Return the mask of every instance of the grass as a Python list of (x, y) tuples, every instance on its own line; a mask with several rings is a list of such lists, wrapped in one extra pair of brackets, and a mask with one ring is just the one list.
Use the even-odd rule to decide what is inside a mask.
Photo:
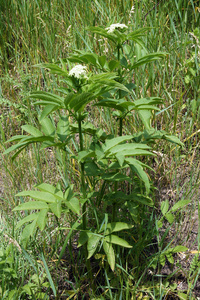
[[(0, 239), (1, 245), (0, 254), (2, 279), (6, 275), (9, 279), (7, 284), (0, 278), (0, 294), (4, 295), (4, 299), (70, 299), (146, 299), (197, 299), (199, 283), (199, 262), (190, 251), (199, 251), (199, 213), (198, 209), (199, 189), (199, 117), (200, 111), (199, 60), (199, 33), (194, 34), (200, 23), (199, 2), (192, 0), (173, 0), (173, 4), (166, 1), (133, 1), (127, 0), (91, 1), (39, 1), (8, 0), (0, 2), (0, 55), (1, 73), (0, 93), (1, 113), (0, 117), (1, 181), (1, 223)], [(38, 127), (37, 113), (40, 109), (34, 107), (29, 97), (30, 91), (41, 90), (52, 92), (61, 84), (56, 76), (34, 67), (38, 63), (55, 62), (62, 58), (66, 58), (76, 50), (82, 50), (112, 57), (112, 48), (105, 40), (87, 31), (87, 26), (106, 26), (118, 22), (129, 24), (134, 29), (152, 27), (144, 39), (145, 45), (149, 52), (163, 51), (168, 53), (166, 58), (137, 69), (132, 78), (136, 86), (134, 91), (136, 99), (141, 97), (156, 96), (164, 98), (164, 104), (160, 112), (156, 113), (152, 121), (152, 127), (176, 134), (186, 146), (182, 150), (174, 144), (159, 142), (154, 150), (158, 154), (156, 158), (147, 158), (143, 160), (155, 170), (151, 184), (151, 194), (156, 204), (154, 209), (145, 208), (141, 213), (141, 223), (136, 224), (129, 237), (134, 248), (117, 250), (116, 271), (112, 273), (102, 252), (98, 260), (91, 258), (91, 264), (96, 283), (95, 288), (91, 289), (88, 271), (85, 268), (84, 255), (76, 248), (77, 234), (71, 239), (69, 231), (61, 228), (70, 228), (74, 223), (73, 215), (67, 219), (50, 219), (47, 228), (30, 239), (26, 246), (22, 244), (22, 229), (15, 229), (17, 222), (24, 216), (20, 212), (11, 210), (20, 203), (16, 193), (33, 188), (37, 184), (46, 182), (66, 188), (69, 182), (73, 182), (76, 191), (80, 191), (80, 172), (74, 159), (64, 152), (48, 148), (44, 151), (40, 151), (37, 145), (30, 146), (12, 162), (10, 155), (2, 154), (8, 146), (5, 141), (17, 134), (22, 134), (21, 126), (28, 123)], [(160, 256), (169, 248), (180, 244), (189, 247), (186, 259), (191, 263), (191, 268), (185, 268), (184, 261), (178, 260), (179, 253), (173, 255), (176, 261), (170, 265), (178, 268), (177, 275), (172, 270), (165, 275), (166, 265), (162, 266)], [(106, 133), (118, 134), (118, 126), (109, 109), (90, 108), (88, 118), (96, 125), (104, 124)], [(191, 203), (178, 211), (175, 219), (170, 226), (166, 219), (161, 231), (156, 226), (155, 218), (159, 219), (162, 215), (160, 209), (162, 202), (168, 200), (171, 208), (179, 199), (191, 199)], [(136, 117), (124, 122), (123, 134), (135, 133), (142, 129), (141, 124)], [(76, 134), (71, 141), (71, 150), (76, 152), (78, 148), (78, 139)], [(68, 247), (58, 265), (60, 252), (64, 244)], [(126, 220), (126, 215), (121, 212), (120, 221)], [(176, 288), (181, 280), (185, 289)], [(90, 215), (91, 225), (97, 217)], [(91, 141), (88, 137), (84, 142), (89, 145)], [(135, 55), (141, 54), (139, 46)], [(129, 13), (134, 4), (134, 13)], [(157, 268), (151, 268), (157, 261)], [(108, 215), (112, 209), (108, 206)], [(87, 182), (91, 187), (94, 182)], [(126, 183), (124, 189), (130, 188)]]

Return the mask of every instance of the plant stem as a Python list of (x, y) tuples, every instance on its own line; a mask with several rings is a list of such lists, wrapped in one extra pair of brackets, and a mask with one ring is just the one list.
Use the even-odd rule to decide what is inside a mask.
[[(81, 169), (81, 186), (82, 190), (83, 198), (85, 202), (82, 207), (82, 218), (83, 230), (86, 230), (87, 228), (87, 221), (86, 214), (87, 210), (86, 199), (86, 188), (84, 171), (85, 171), (84, 167), (85, 163), (83, 162), (80, 163)], [(88, 255), (87, 246), (85, 243), (84, 248), (85, 255), (86, 261), (86, 265), (89, 277), (90, 277), (92, 289), (94, 290), (95, 287), (94, 284), (92, 271), (90, 261), (87, 257)], [(78, 120), (79, 136), (79, 141), (80, 151), (82, 151), (84, 150), (83, 145), (83, 138), (82, 133), (81, 120), (80, 115)]]
[[(81, 183), (83, 198), (86, 199), (86, 188), (85, 184), (84, 167), (84, 162), (82, 162), (80, 163), (81, 169)], [(83, 205), (82, 209), (83, 219), (82, 218), (83, 224), (83, 230), (86, 230), (87, 225), (86, 212), (87, 208), (86, 205), (86, 201)], [(81, 121), (79, 118), (78, 122), (79, 130), (79, 137), (80, 151), (83, 151), (83, 141), (82, 132)]]

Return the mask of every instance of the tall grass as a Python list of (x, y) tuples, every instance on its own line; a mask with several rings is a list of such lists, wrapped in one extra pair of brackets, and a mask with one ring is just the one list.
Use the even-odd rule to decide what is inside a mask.
[[(70, 55), (75, 50), (95, 51), (104, 55), (106, 39), (97, 38), (86, 30), (88, 26), (106, 26), (118, 22), (129, 24), (132, 29), (152, 27), (144, 40), (148, 52), (164, 51), (168, 53), (166, 60), (158, 61), (145, 67), (145, 77), (143, 67), (138, 68), (132, 79), (136, 86), (135, 91), (136, 97), (159, 96), (164, 98), (164, 105), (159, 113), (155, 114), (153, 124), (155, 128), (174, 132), (185, 144), (185, 150), (180, 150), (173, 146), (160, 142), (156, 150), (158, 158), (148, 160), (156, 172), (154, 183), (159, 190), (154, 192), (157, 218), (159, 214), (160, 203), (168, 198), (171, 206), (181, 199), (193, 199), (186, 212), (181, 210), (171, 228), (175, 235), (175, 239), (163, 229), (165, 239), (159, 236), (155, 239), (157, 232), (156, 228), (152, 229), (154, 212), (144, 211), (143, 227), (129, 238), (134, 240), (134, 247), (123, 261), (118, 260), (117, 274), (112, 274), (107, 268), (103, 271), (105, 263), (103, 255), (99, 261), (99, 272), (95, 273), (99, 286), (92, 296), (88, 294), (88, 275), (82, 268), (78, 270), (77, 261), (81, 267), (84, 261), (72, 244), (68, 244), (67, 250), (61, 262), (60, 269), (55, 269), (60, 249), (66, 239), (61, 228), (74, 223), (69, 219), (60, 223), (50, 222), (49, 227), (38, 239), (32, 239), (26, 249), (19, 250), (14, 243), (15, 239), (20, 245), (20, 230), (17, 235), (15, 230), (16, 220), (21, 218), (21, 214), (16, 214), (11, 211), (17, 204), (16, 193), (24, 189), (30, 189), (36, 184), (46, 181), (56, 184), (60, 181), (65, 186), (72, 180), (78, 190), (79, 184), (77, 179), (80, 175), (74, 160), (69, 161), (69, 169), (62, 163), (66, 161), (66, 154), (61, 151), (52, 152), (49, 148), (45, 153), (39, 152), (36, 145), (21, 153), (14, 162), (8, 157), (1, 154), (1, 183), (4, 187), (1, 196), (2, 211), (0, 241), (8, 259), (4, 267), (10, 267), (9, 277), (12, 281), (15, 271), (17, 278), (15, 284), (24, 298), (23, 288), (28, 282), (29, 287), (34, 283), (36, 287), (29, 296), (32, 299), (43, 299), (57, 291), (61, 298), (86, 297), (104, 299), (131, 299), (131, 297), (149, 299), (161, 299), (166, 296), (167, 290), (181, 299), (180, 293), (170, 285), (174, 279), (163, 278), (151, 273), (154, 259), (173, 243), (182, 242), (192, 250), (199, 250), (199, 233), (197, 225), (196, 237), (191, 237), (196, 216), (199, 193), (199, 167), (198, 163), (200, 98), (199, 73), (199, 43), (192, 34), (200, 23), (199, 2), (192, 0), (155, 1), (102, 0), (74, 1), (60, 0), (37, 1), (25, 0), (0, 1), (0, 49), (1, 79), (0, 100), (1, 108), (0, 147), (2, 154), (7, 146), (4, 142), (15, 134), (20, 134), (20, 126), (27, 123), (38, 124), (37, 115), (28, 97), (31, 90), (55, 91), (59, 83), (55, 75), (48, 75), (32, 66), (39, 63), (55, 62)], [(106, 130), (116, 134), (117, 128), (111, 117), (110, 110), (95, 109), (88, 115), (95, 124), (97, 114), (106, 125)], [(140, 126), (138, 120), (124, 123), (124, 134), (138, 131)], [(188, 282), (192, 282), (191, 288), (196, 289), (188, 271)], [(72, 142), (72, 150), (78, 146), (75, 138)], [(137, 267), (127, 268), (130, 261)], [(7, 236), (12, 238), (9, 249)], [(113, 55), (108, 47), (106, 55)], [(160, 238), (163, 243), (158, 246), (157, 242)], [(0, 278), (1, 285), (0, 290), (5, 285)], [(130, 14), (130, 10), (134, 5), (134, 12)], [(194, 300), (191, 290), (190, 299)], [(8, 290), (12, 290), (14, 286), (9, 286)], [(72, 264), (67, 263), (69, 257)], [(197, 270), (199, 264), (195, 261)]]

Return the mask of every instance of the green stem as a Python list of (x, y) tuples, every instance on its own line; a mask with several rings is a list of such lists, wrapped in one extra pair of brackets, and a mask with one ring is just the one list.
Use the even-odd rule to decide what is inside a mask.
[[(117, 206), (116, 202), (113, 203), (112, 212), (112, 222), (115, 222), (116, 218), (116, 212)], [(119, 136), (122, 136), (123, 119), (123, 118), (122, 116), (120, 119), (119, 117), (119, 123), (120, 121), (119, 128)], [(121, 84), (121, 72), (120, 67), (118, 69), (119, 81)], [(118, 61), (120, 61), (120, 48), (122, 47), (118, 46), (117, 48), (118, 52)], [(117, 193), (118, 188), (118, 184), (116, 181), (115, 183), (115, 193)], [(121, 99), (121, 90), (119, 90), (119, 99)], [(115, 171), (118, 172), (118, 170)]]
[[(90, 261), (91, 260), (87, 259), (88, 253), (87, 248), (87, 244), (85, 244), (84, 247), (85, 256), (86, 260), (86, 265), (89, 277), (90, 277), (92, 289), (94, 290), (94, 284), (92, 271)], [(83, 199), (86, 200), (86, 193), (85, 174), (85, 164), (83, 161), (81, 164), (80, 162), (81, 170), (81, 185), (82, 189)], [(87, 212), (87, 208), (86, 201), (83, 205), (82, 210), (82, 218), (83, 230), (86, 230), (87, 228), (87, 218), (86, 214)], [(80, 115), (78, 120), (79, 134), (79, 139), (80, 151), (82, 151), (84, 150), (83, 145), (83, 138), (82, 133), (81, 120)]]
[[(86, 191), (85, 178), (84, 173), (85, 169), (84, 162), (82, 162), (80, 163), (81, 169), (81, 183), (83, 198), (86, 199)], [(86, 201), (83, 205), (82, 209), (83, 219), (82, 218), (83, 224), (83, 230), (86, 230), (87, 224), (86, 212), (87, 210)], [(79, 118), (78, 122), (79, 130), (79, 139), (80, 151), (83, 151), (83, 139), (82, 132), (81, 121)]]

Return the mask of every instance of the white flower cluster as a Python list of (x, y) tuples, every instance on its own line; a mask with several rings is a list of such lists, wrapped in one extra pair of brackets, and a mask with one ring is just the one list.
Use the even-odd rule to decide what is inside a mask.
[(123, 29), (124, 28), (128, 28), (125, 24), (115, 23), (117, 24), (112, 24), (108, 27), (106, 29), (108, 33), (110, 33), (114, 32), (114, 30), (119, 28)]
[(72, 68), (69, 72), (69, 76), (73, 76), (78, 79), (82, 77), (86, 77), (86, 70), (87, 70), (85, 66), (80, 65), (76, 65), (76, 66)]

